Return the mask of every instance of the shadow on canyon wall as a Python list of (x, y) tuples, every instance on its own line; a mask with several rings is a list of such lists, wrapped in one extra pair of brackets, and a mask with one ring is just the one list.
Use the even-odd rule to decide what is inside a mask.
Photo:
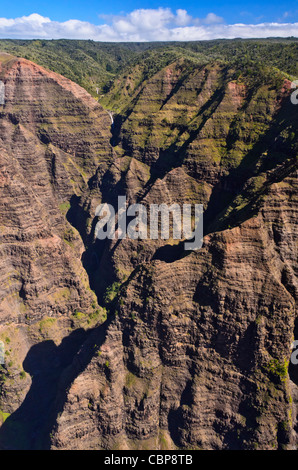
[(8, 417), (0, 429), (0, 449), (7, 450), (45, 450), (50, 448), (51, 432), (59, 414), (63, 409), (68, 387), (73, 381), (89, 363), (94, 353), (94, 345), (100, 346), (104, 340), (107, 326), (110, 322), (108, 319), (105, 323), (91, 330), (77, 329), (64, 339), (58, 347), (53, 340), (47, 340), (31, 347), (23, 363), (23, 368), (32, 378), (31, 386), (21, 406)]

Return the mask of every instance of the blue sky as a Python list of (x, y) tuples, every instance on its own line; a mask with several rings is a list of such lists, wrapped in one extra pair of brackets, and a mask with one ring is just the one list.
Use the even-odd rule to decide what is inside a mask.
[(197, 0), (172, 0), (168, 1), (156, 0), (116, 0), (112, 2), (94, 1), (39, 0), (39, 1), (16, 0), (5, 3), (0, 12), (0, 38), (42, 38), (47, 39), (63, 37), (113, 41), (129, 40), (127, 41), (212, 39), (219, 37), (239, 37), (298, 36), (298, 0), (282, 2), (281, 0), (253, 0), (249, 1), (239, 0), (222, 1), (216, 0), (203, 1)]
[(207, 1), (193, 0), (186, 1), (182, 0), (163, 1), (159, 0), (114, 0), (113, 2), (101, 1), (68, 1), (64, 0), (38, 1), (29, 1), (15, 0), (10, 2), (6, 2), (0, 13), (0, 17), (13, 18), (21, 16), (27, 16), (33, 13), (38, 13), (43, 16), (49, 17), (53, 20), (58, 21), (65, 21), (71, 19), (77, 19), (90, 22), (95, 24), (99, 24), (103, 22), (98, 15), (103, 15), (127, 13), (137, 9), (156, 9), (160, 7), (170, 8), (174, 11), (178, 9), (185, 9), (192, 17), (206, 17), (208, 13), (212, 12), (219, 16), (223, 17), (225, 21), (231, 24), (241, 22), (248, 23), (259, 23), (260, 21), (273, 22), (279, 22), (284, 19), (284, 14), (287, 13), (286, 18), (291, 22), (298, 21), (298, 1), (266, 0), (253, 1), (235, 0), (224, 1), (214, 0)]

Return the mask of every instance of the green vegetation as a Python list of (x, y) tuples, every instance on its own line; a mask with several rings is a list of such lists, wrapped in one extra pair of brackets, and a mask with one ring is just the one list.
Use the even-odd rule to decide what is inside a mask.
[(95, 96), (97, 86), (99, 89), (99, 93), (103, 93), (105, 88), (118, 72), (130, 59), (138, 49), (142, 49), (142, 46), (129, 45), (97, 43), (93, 41), (59, 40), (50, 41), (44, 40), (32, 40), (28, 41), (18, 40), (0, 40), (0, 50), (8, 52), (15, 56), (23, 57), (57, 73), (61, 74), (77, 83), (86, 89)]
[(70, 246), (72, 247), (73, 246), (73, 242), (75, 239), (75, 233), (72, 227), (68, 227), (70, 228), (65, 229), (63, 236), (64, 241)]
[[(182, 57), (203, 64), (214, 62), (229, 63), (241, 68), (243, 73), (256, 79), (264, 76), (265, 72), (270, 74), (273, 67), (293, 76), (298, 76), (298, 41), (294, 37), (289, 39), (231, 40), (223, 40), (188, 42), (154, 43), (104, 43), (87, 40), (0, 40), (0, 50), (32, 61), (46, 68), (63, 75), (87, 89), (92, 95), (97, 96), (96, 87), (100, 96), (108, 91), (117, 75), (139, 64), (143, 64), (134, 78), (133, 87), (147, 79), (168, 64)], [(130, 84), (126, 83), (127, 90), (129, 94)], [(237, 78), (242, 78), (239, 70)], [(3, 60), (7, 61), (7, 57), (3, 55)]]
[(51, 326), (52, 326), (56, 323), (56, 319), (54, 318), (49, 318), (49, 317), (40, 321), (39, 326), (39, 332), (44, 335), (47, 335)]
[(137, 376), (130, 372), (127, 372), (127, 374), (125, 380), (125, 387), (129, 388), (129, 389), (133, 388), (137, 380)]
[(121, 285), (121, 283), (119, 282), (114, 282), (112, 285), (107, 288), (104, 297), (104, 302), (107, 304), (111, 303), (117, 295), (119, 292)]
[(285, 381), (287, 377), (288, 373), (288, 360), (283, 363), (281, 362), (277, 359), (272, 359), (265, 367), (265, 368), (273, 377), (278, 379), (282, 381)]
[(9, 418), (10, 414), (11, 413), (6, 413), (0, 410), (0, 425), (2, 422), (2, 424)]
[(87, 315), (82, 312), (77, 310), (75, 310), (73, 314), (73, 317), (78, 320), (81, 320), (85, 318), (86, 316)]
[(65, 202), (60, 204), (59, 206), (59, 210), (65, 215), (67, 213), (71, 206), (69, 202), (67, 201)]
[(91, 314), (89, 316), (88, 320), (88, 324), (104, 323), (107, 319), (107, 312), (106, 308), (99, 306), (99, 308), (95, 308)]

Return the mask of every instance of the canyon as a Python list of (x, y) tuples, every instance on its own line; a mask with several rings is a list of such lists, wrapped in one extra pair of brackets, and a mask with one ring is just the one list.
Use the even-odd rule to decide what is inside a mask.
[[(0, 449), (176, 450), (180, 449), (295, 449), (298, 444), (298, 372), (290, 360), (292, 342), (298, 337), (297, 306), (297, 192), (298, 108), (291, 103), (291, 76), (282, 70), (253, 68), (247, 72), (239, 65), (218, 60), (206, 61), (187, 55), (165, 61), (163, 49), (153, 51), (161, 59), (148, 75), (147, 63), (136, 59), (129, 67), (119, 72), (102, 97), (93, 97), (78, 84), (31, 61), (3, 52), (0, 56), (0, 80), (5, 84), (5, 102), (0, 108), (0, 339), (5, 347), (5, 364), (0, 367)], [(129, 204), (204, 204), (204, 241), (198, 251), (184, 251), (184, 243), (176, 240), (98, 240), (95, 235), (97, 206), (105, 202), (116, 208), (118, 197), (125, 195)]]

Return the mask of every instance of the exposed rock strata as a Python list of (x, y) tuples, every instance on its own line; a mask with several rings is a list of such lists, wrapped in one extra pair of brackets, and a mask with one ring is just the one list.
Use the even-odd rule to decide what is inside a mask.
[[(55, 339), (56, 345), (50, 352), (60, 361), (52, 378), (51, 399), (42, 403), (50, 412), (29, 430), (30, 438), (27, 447), (50, 446), (55, 449), (159, 449), (190, 448), (215, 449), (290, 448), (296, 445), (297, 395), (295, 370), (288, 373), (291, 344), (296, 332), (297, 268), (297, 112), (289, 102), (289, 82), (278, 76), (275, 83), (253, 83), (246, 78), (236, 79), (234, 71), (220, 65), (198, 66), (179, 60), (128, 92), (120, 77), (105, 100), (123, 99), (110, 136), (110, 116), (83, 90), (65, 79), (23, 60), (14, 60), (3, 67), (2, 76), (7, 88), (7, 100), (0, 123), (1, 151), (1, 225), (3, 261), (0, 265), (3, 295), (0, 320), (7, 329), (10, 321), (21, 323), (21, 336), (19, 358), (25, 359), (24, 368), (33, 373), (33, 386), (26, 378), (20, 399), (13, 401), (6, 388), (2, 401), (8, 412), (20, 407), (2, 426), (2, 446), (17, 446), (3, 437), (13, 419), (22, 421), (31, 408), (28, 400), (22, 403), (24, 393), (29, 390), (29, 398), (44, 387), (50, 354), (37, 368), (33, 344), (39, 345), (41, 338), (35, 327), (44, 317), (57, 317), (62, 328), (46, 325), (47, 339)], [(176, 242), (126, 240), (100, 243), (94, 239), (94, 217), (96, 205), (102, 200), (116, 205), (118, 195), (127, 194), (129, 202), (156, 203), (204, 203), (206, 234), (203, 249), (186, 254)], [(81, 256), (93, 288), (110, 311), (106, 324), (95, 323), (92, 331), (68, 342), (66, 335), (76, 309), (90, 316), (94, 301), (80, 260)], [(114, 283), (113, 296), (104, 295), (105, 289)], [(42, 443), (33, 436), (36, 430), (42, 433)], [(11, 313), (12, 298), (17, 306)]]

